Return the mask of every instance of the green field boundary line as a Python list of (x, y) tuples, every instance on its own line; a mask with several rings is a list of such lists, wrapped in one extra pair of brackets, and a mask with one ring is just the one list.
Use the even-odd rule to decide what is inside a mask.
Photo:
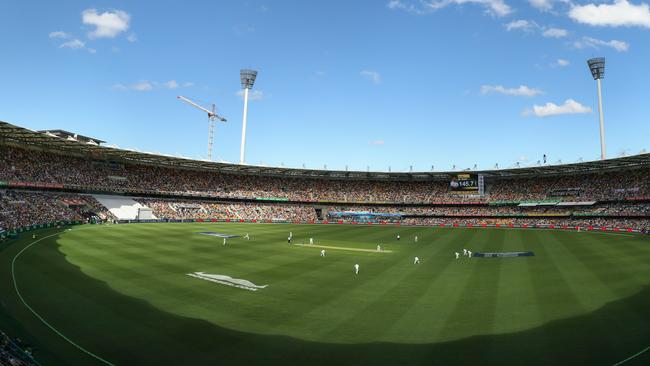
[(17, 253), (12, 260), (11, 267), (11, 272), (14, 288), (20, 300), (27, 309), (47, 327), (70, 344), (86, 354), (106, 365), (115, 366), (114, 364), (91, 352), (87, 350), (67, 337), (48, 322), (27, 303), (23, 297), (18, 287), (15, 272), (15, 265), (18, 258), (28, 249), (41, 241), (57, 235), (60, 233), (56, 233), (41, 238), (28, 245)]
[(650, 350), (650, 346), (649, 346), (633, 355), (621, 361), (614, 364), (613, 366), (618, 366), (623, 364), (639, 356), (649, 350)]
[(381, 253), (393, 253), (393, 251), (391, 250), (384, 250), (378, 251), (375, 249), (369, 249), (353, 248), (347, 247), (329, 246), (309, 244), (294, 244), (292, 245), (297, 246), (309, 248), (309, 247), (325, 249), (341, 250), (352, 251), (362, 252)]

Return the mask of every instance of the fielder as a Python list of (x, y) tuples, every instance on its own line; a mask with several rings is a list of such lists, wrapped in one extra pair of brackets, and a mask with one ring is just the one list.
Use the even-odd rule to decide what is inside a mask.
[(323, 257), (325, 257), (325, 251), (323, 248), (320, 252), (320, 256)]
[(468, 252), (468, 250), (467, 249), (463, 249), (463, 256), (467, 256)]
[(418, 241), (418, 236), (416, 235), (414, 239), (414, 242), (417, 243)]
[(223, 241), (223, 245), (224, 247), (227, 243), (227, 240), (224, 236)]
[(377, 245), (376, 251), (379, 252), (381, 252), (381, 246), (379, 245)]
[(419, 257), (416, 256), (414, 259), (414, 264), (420, 264), (420, 260)]
[(459, 259), (460, 253), (459, 252), (455, 252), (456, 259)]
[(471, 250), (468, 250), (468, 257), (471, 258), (472, 257), (472, 253)]
[(314, 241), (313, 243), (313, 239), (311, 236), (309, 239), (309, 244), (312, 245), (313, 245)]
[(356, 264), (354, 265), (355, 275), (358, 275), (359, 271), (359, 264)]
[(244, 237), (246, 240), (250, 240), (249, 233), (246, 233)]

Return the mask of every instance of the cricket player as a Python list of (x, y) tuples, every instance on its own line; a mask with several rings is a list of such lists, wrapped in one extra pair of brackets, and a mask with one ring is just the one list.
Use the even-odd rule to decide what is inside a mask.
[(325, 251), (323, 248), (320, 252), (320, 256), (323, 257), (325, 257)]
[(467, 249), (463, 249), (463, 256), (467, 256), (468, 252)]
[(400, 239), (400, 235), (398, 233), (396, 237), (397, 241), (401, 240)]
[(471, 258), (472, 257), (472, 253), (471, 250), (468, 250), (468, 257)]
[(460, 253), (459, 252), (455, 252), (456, 259), (459, 259)]
[(250, 240), (249, 233), (246, 233), (244, 237), (246, 240)]
[(359, 264), (356, 264), (354, 265), (355, 275), (358, 275), (359, 271)]
[(418, 236), (416, 235), (414, 239), (414, 242), (417, 243), (418, 241)]
[(378, 243), (376, 250), (377, 252), (381, 252), (381, 247)]
[(414, 264), (420, 264), (420, 260), (419, 257), (415, 256), (414, 260)]
[(227, 243), (227, 240), (224, 236), (223, 241), (223, 245), (224, 247)]
[(311, 236), (309, 239), (309, 244), (312, 245), (313, 245), (313, 239)]

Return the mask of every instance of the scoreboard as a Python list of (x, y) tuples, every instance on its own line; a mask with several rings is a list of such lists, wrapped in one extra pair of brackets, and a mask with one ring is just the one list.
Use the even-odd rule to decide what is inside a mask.
[(464, 192), (467, 194), (483, 194), (483, 180), (481, 175), (468, 173), (459, 173), (452, 176), (450, 183), (450, 190), (454, 192), (458, 192), (460, 193)]

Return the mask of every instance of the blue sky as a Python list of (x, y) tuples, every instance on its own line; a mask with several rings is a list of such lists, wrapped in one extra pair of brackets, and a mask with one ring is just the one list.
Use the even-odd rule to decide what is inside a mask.
[(63, 2), (7, 1), (0, 3), (0, 119), (33, 129), (64, 129), (100, 138), (120, 147), (206, 159), (208, 121), (202, 113), (175, 99), (180, 94), (206, 105), (214, 102), (229, 122), (217, 125), (213, 159), (238, 163), (243, 102), (240, 96), (239, 68), (253, 68), (259, 71), (250, 102), (246, 161), (251, 164), (316, 168), (363, 170), (421, 170), (477, 167), (486, 168), (534, 164), (546, 153), (550, 162), (597, 159), (600, 153), (596, 88), (585, 61), (597, 55), (608, 58), (603, 90), (608, 157), (637, 153), (650, 145), (649, 73), (642, 71), (650, 56), (650, 9), (643, 1), (486, 0), (268, 1), (67, 1)]

